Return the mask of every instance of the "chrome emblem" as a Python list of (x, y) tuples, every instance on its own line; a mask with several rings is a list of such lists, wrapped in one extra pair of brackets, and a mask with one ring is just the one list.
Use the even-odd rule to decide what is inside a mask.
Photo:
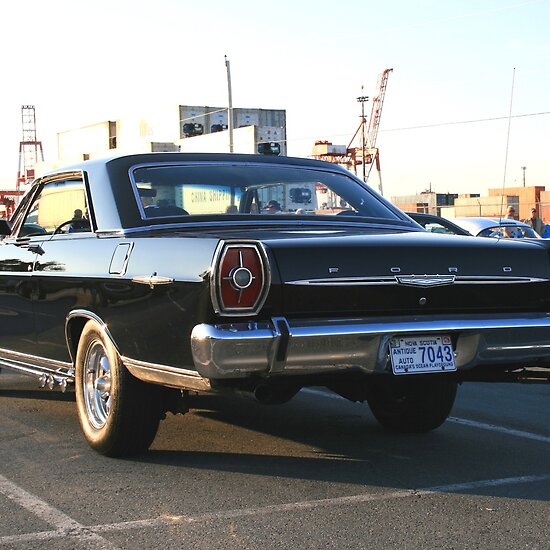
[(415, 275), (410, 275), (408, 276), (396, 276), (396, 281), (400, 284), (411, 286), (426, 287), (433, 287), (454, 284), (456, 276), (454, 275), (425, 275), (421, 276)]

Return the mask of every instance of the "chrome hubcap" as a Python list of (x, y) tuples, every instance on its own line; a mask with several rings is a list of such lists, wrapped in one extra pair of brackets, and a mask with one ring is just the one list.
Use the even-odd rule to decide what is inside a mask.
[(83, 392), (88, 419), (94, 428), (98, 429), (102, 428), (105, 424), (109, 415), (111, 404), (111, 400), (110, 396), (111, 386), (110, 366), (106, 351), (101, 341), (95, 340), (90, 345), (86, 354), (84, 366), (85, 370), (85, 374), (82, 381), (83, 387)]

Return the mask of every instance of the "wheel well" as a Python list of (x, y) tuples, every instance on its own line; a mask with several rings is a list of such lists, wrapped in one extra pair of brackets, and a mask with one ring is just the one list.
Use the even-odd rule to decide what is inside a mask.
[(69, 353), (73, 362), (75, 364), (78, 347), (84, 328), (89, 321), (94, 321), (103, 332), (105, 337), (110, 341), (120, 356), (120, 352), (106, 325), (102, 319), (96, 314), (87, 310), (81, 309), (83, 310), (73, 310), (69, 315), (66, 322), (65, 329), (66, 340)]
[(78, 346), (83, 329), (86, 324), (89, 320), (89, 318), (82, 316), (75, 316), (70, 319), (67, 323), (66, 330), (67, 348), (68, 346), (69, 353), (74, 363), (76, 359), (76, 355)]

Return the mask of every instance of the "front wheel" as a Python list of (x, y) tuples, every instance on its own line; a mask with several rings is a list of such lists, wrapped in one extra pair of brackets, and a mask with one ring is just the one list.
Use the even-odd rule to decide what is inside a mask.
[(90, 320), (84, 327), (78, 346), (75, 369), (75, 385), (78, 416), (85, 437), (92, 448), (104, 455), (114, 457), (127, 456), (147, 450), (155, 436), (160, 422), (161, 402), (161, 388), (140, 381), (132, 376), (122, 364), (116, 349), (99, 324)]
[(457, 388), (456, 380), (445, 375), (432, 375), (424, 376), (418, 375), (406, 376), (374, 375), (367, 385), (367, 401), (375, 417), (385, 429), (403, 432), (424, 432), (432, 430), (438, 427), (447, 419), (453, 405)]

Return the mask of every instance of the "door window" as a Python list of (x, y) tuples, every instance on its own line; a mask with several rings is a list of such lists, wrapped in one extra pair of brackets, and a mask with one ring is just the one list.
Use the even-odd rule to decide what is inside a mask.
[(82, 180), (64, 180), (45, 184), (35, 196), (29, 208), (19, 231), (19, 236), (33, 236), (60, 233), (86, 232), (91, 230), (84, 186)]

